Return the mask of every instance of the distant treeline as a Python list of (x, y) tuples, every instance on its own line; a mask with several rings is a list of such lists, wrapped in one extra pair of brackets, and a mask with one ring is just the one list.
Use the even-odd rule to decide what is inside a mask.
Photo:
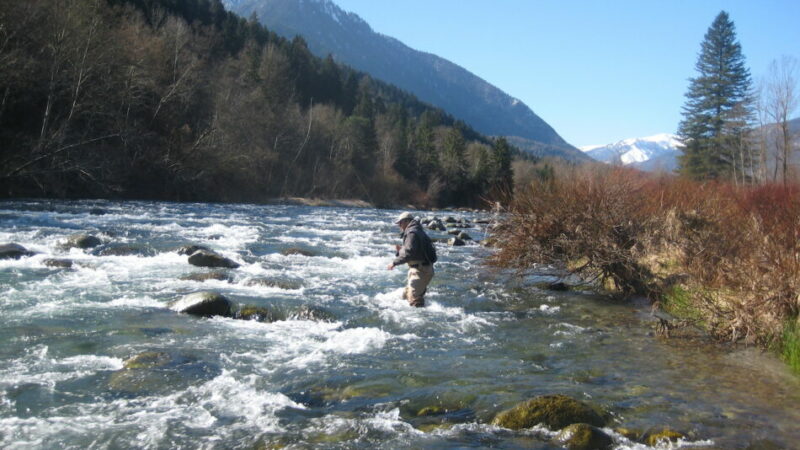
[(421, 205), (473, 205), (511, 188), (511, 148), (503, 139), (489, 140), (447, 114), (394, 87), (336, 63), (332, 58), (313, 57), (302, 38), (286, 40), (265, 29), (254, 17), (246, 20), (226, 11), (219, 0), (46, 0), (32, 1), (0, 0), (0, 196), (99, 197), (256, 202), (279, 196), (305, 196), (364, 199), (377, 204), (410, 203)]

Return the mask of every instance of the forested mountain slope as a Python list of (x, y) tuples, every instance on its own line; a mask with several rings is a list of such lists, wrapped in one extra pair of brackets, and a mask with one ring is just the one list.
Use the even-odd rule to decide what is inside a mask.
[(314, 57), (302, 39), (286, 40), (256, 23), (227, 12), (219, 0), (120, 0), (23, 2), (0, 0), (0, 196), (106, 197), (220, 201), (261, 201), (278, 196), (356, 197), (380, 204), (400, 202), (424, 205), (473, 204), (510, 180), (510, 149), (504, 141), (490, 141), (462, 123), (397, 88), (326, 59)]
[(305, 38), (312, 52), (321, 57), (332, 55), (335, 59), (408, 91), (425, 101), (442, 108), (486, 135), (514, 137), (520, 148), (538, 156), (555, 156), (574, 161), (590, 161), (588, 157), (564, 141), (553, 128), (533, 112), (527, 105), (465, 69), (439, 56), (412, 49), (396, 39), (376, 32), (356, 14), (345, 12), (330, 0), (224, 0), (231, 10), (249, 18), (253, 14), (270, 29), (288, 38), (299, 35)]

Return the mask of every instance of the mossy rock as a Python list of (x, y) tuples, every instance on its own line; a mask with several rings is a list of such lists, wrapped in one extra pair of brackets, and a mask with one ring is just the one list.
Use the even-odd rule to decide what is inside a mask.
[(283, 249), (280, 253), (285, 256), (298, 255), (309, 257), (317, 256), (317, 254), (313, 251), (306, 249), (294, 247)]
[(300, 289), (304, 286), (300, 282), (292, 280), (275, 279), (267, 278), (253, 278), (245, 282), (245, 286), (254, 287), (258, 286), (263, 287), (272, 287), (281, 289), (286, 290), (295, 290)]
[(419, 431), (421, 431), (425, 433), (429, 433), (434, 432), (440, 430), (447, 430), (451, 428), (457, 424), (453, 423), (444, 422), (440, 423), (429, 423), (421, 424), (416, 427)]
[(655, 446), (660, 443), (675, 442), (679, 439), (685, 438), (685, 435), (669, 428), (670, 427), (663, 427), (659, 428), (653, 428), (644, 433), (643, 442), (649, 446)]
[(218, 271), (211, 272), (207, 272), (195, 273), (184, 276), (179, 279), (185, 281), (191, 281), (202, 282), (210, 280), (214, 280), (232, 282), (232, 276), (226, 272)]
[(619, 427), (614, 429), (615, 432), (621, 435), (627, 439), (631, 441), (637, 441), (642, 436), (642, 432), (639, 430), (631, 429), (623, 427)]
[(594, 426), (583, 423), (577, 423), (568, 426), (562, 429), (555, 438), (556, 442), (570, 450), (601, 450), (610, 449), (613, 444), (612, 438), (600, 429)]
[(238, 310), (234, 316), (234, 318), (242, 320), (252, 320), (262, 322), (272, 322), (276, 320), (275, 314), (272, 311), (265, 307), (250, 305), (245, 305)]
[(436, 415), (441, 415), (446, 413), (446, 409), (442, 407), (437, 405), (429, 406), (424, 407), (417, 412), (417, 417), (431, 416)]
[(165, 366), (171, 362), (171, 356), (164, 352), (143, 352), (128, 359), (123, 362), (123, 367), (126, 369), (141, 369)]
[(529, 428), (539, 424), (545, 424), (549, 429), (558, 430), (575, 423), (584, 423), (598, 427), (606, 425), (604, 419), (592, 408), (584, 403), (563, 395), (547, 395), (534, 398), (498, 414), (491, 423), (494, 425), (516, 430)]

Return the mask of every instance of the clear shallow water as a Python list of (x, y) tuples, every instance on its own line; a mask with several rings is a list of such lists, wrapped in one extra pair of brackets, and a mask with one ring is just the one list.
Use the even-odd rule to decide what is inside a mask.
[[(147, 203), (17, 201), (0, 203), (0, 243), (16, 242), (39, 254), (19, 260), (0, 261), (0, 448), (256, 448), (263, 446), (369, 448), (434, 447), (552, 448), (545, 429), (512, 432), (487, 425), (495, 413), (538, 394), (564, 393), (610, 410), (614, 425), (642, 429), (666, 424), (691, 436), (681, 447), (743, 448), (766, 439), (784, 448), (796, 448), (800, 439), (800, 383), (777, 362), (754, 351), (729, 351), (681, 339), (665, 341), (654, 338), (645, 305), (612, 302), (590, 293), (548, 293), (488, 272), (480, 263), (487, 250), (473, 244), (456, 249), (437, 244), (440, 257), (425, 309), (412, 309), (399, 299), (406, 270), (386, 271), (399, 235), (391, 220), (398, 211), (270, 206)], [(197, 290), (216, 290), (238, 303), (277, 309), (282, 320), (266, 323), (219, 318), (199, 319), (170, 312), (167, 302)], [(181, 281), (184, 275), (206, 271), (189, 265), (174, 249), (185, 244), (203, 244), (243, 265), (230, 273), (234, 281)], [(77, 231), (95, 234), (107, 244), (137, 247), (139, 256), (95, 256), (92, 251), (61, 250), (58, 244)], [(172, 363), (139, 379), (127, 378), (122, 361), (141, 352), (168, 352)], [(306, 305), (325, 309), (335, 319), (330, 322), (285, 319)], [(294, 290), (247, 284), (258, 277), (292, 282)], [(42, 261), (54, 257), (74, 260), (73, 269), (48, 269)], [(289, 246), (313, 250), (318, 256), (281, 255)], [(439, 405), (449, 413), (418, 417), (421, 408)], [(617, 448), (645, 448), (614, 434)], [(106, 214), (90, 215), (91, 208), (101, 208)], [(481, 231), (469, 228), (469, 234), (481, 239)], [(549, 279), (544, 275), (527, 279), (531, 282)]]

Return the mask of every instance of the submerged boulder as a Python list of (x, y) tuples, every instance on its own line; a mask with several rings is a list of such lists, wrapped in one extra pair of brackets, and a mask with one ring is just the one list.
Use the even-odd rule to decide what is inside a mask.
[(280, 253), (285, 256), (298, 255), (309, 257), (317, 256), (317, 254), (311, 250), (295, 247), (283, 249)]
[(556, 442), (570, 450), (604, 450), (612, 448), (613, 442), (612, 438), (602, 430), (594, 426), (583, 423), (577, 423), (568, 426), (560, 431), (555, 438)]
[(152, 368), (166, 365), (170, 363), (171, 359), (170, 355), (164, 352), (154, 352), (150, 351), (141, 353), (129, 358), (123, 362), (123, 367), (126, 369), (135, 369)]
[(331, 312), (319, 307), (308, 305), (304, 305), (289, 314), (289, 319), (294, 320), (305, 320), (323, 322), (335, 322), (335, 317)]
[(272, 311), (265, 307), (250, 305), (243, 306), (235, 313), (234, 318), (242, 320), (251, 320), (261, 322), (272, 322), (276, 320), (276, 316)]
[(145, 245), (137, 244), (110, 244), (110, 245), (95, 249), (92, 253), (97, 256), (153, 256), (156, 254), (155, 250)]
[(112, 373), (109, 378), (108, 385), (111, 390), (133, 395), (160, 393), (173, 393), (177, 390), (181, 390), (197, 383), (214, 378), (220, 373), (220, 369), (213, 365), (202, 361), (190, 355), (160, 351), (148, 351), (136, 355), (123, 362), (123, 368)]
[(213, 292), (204, 291), (187, 295), (169, 304), (169, 308), (176, 312), (203, 317), (219, 316), (226, 317), (231, 317), (232, 303), (227, 298), (220, 294)]
[(74, 234), (68, 237), (66, 242), (62, 244), (62, 248), (67, 249), (75, 248), (86, 249), (92, 248), (101, 245), (102, 241), (98, 238), (92, 235), (80, 233), (81, 234)]
[(179, 279), (185, 281), (193, 281), (202, 282), (210, 280), (214, 280), (232, 282), (232, 276), (226, 272), (220, 271), (216, 271), (210, 272), (195, 273), (184, 276)]
[(300, 289), (303, 287), (301, 283), (296, 281), (290, 280), (258, 277), (250, 279), (245, 282), (245, 285), (251, 287), (272, 287), (287, 290), (295, 290)]
[(499, 413), (491, 423), (494, 425), (516, 430), (533, 427), (538, 424), (543, 424), (554, 430), (558, 430), (575, 423), (584, 423), (598, 427), (606, 425), (604, 419), (592, 408), (584, 403), (563, 395), (547, 395), (534, 398), (519, 404), (513, 408)]
[(656, 428), (652, 428), (645, 432), (643, 439), (643, 443), (653, 447), (663, 443), (677, 442), (677, 440), (686, 437), (681, 433), (666, 427), (658, 427)]
[(23, 257), (31, 256), (35, 253), (28, 250), (24, 247), (18, 244), (13, 243), (8, 244), (0, 245), (0, 259), (19, 259)]
[(192, 265), (200, 267), (227, 268), (238, 268), (240, 265), (232, 260), (216, 253), (212, 251), (202, 250), (197, 250), (189, 256), (188, 261)]
[(59, 268), (68, 269), (73, 266), (73, 261), (66, 259), (46, 259), (42, 261), (45, 266), (55, 268)]

